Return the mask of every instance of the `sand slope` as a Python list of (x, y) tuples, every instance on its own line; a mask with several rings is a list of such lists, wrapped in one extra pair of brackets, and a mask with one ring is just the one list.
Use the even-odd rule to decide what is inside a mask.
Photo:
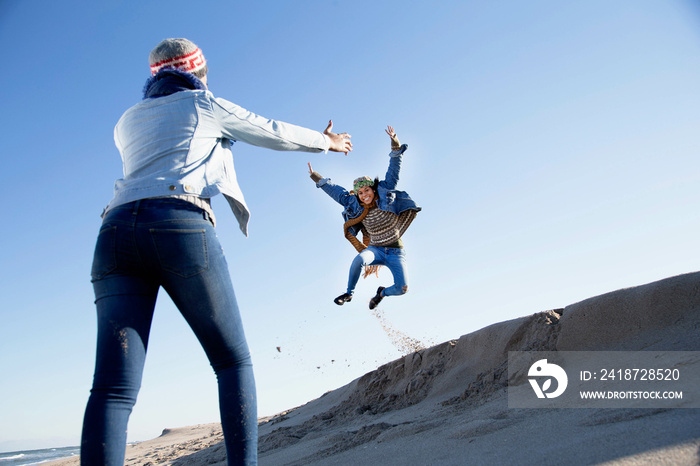
[[(312, 402), (261, 422), (260, 429), (260, 465), (382, 464), (386, 465), (543, 464), (651, 464), (700, 465), (700, 409), (509, 409), (506, 396), (508, 351), (545, 351), (614, 350), (700, 351), (700, 273), (691, 273), (636, 287), (613, 292), (558, 309), (495, 324), (470, 334), (400, 358)], [(155, 464), (190, 465), (225, 464), (225, 456), (218, 424), (172, 430), (157, 439), (128, 448), (128, 464), (140, 465)]]

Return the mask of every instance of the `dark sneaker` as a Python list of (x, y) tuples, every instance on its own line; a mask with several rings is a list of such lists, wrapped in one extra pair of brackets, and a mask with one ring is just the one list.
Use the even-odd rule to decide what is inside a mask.
[(385, 288), (380, 286), (377, 291), (376, 295), (371, 299), (369, 305), (369, 309), (371, 310), (377, 307), (380, 302), (382, 301), (383, 297), (381, 293)]
[(352, 295), (347, 293), (345, 293), (341, 295), (334, 299), (335, 304), (339, 305), (343, 305), (346, 302), (350, 302), (352, 299)]

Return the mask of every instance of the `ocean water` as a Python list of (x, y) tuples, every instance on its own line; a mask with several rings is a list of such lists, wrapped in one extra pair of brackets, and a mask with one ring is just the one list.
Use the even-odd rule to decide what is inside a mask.
[(55, 448), (36, 450), (31, 450), (11, 452), (4, 452), (0, 453), (0, 466), (18, 466), (39, 464), (60, 459), (79, 455), (80, 447), (64, 447), (62, 448)]

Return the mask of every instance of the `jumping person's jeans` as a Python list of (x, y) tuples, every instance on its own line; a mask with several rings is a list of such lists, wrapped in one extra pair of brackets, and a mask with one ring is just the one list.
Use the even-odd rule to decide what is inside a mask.
[(147, 199), (114, 207), (105, 217), (97, 240), (92, 270), (92, 279), (96, 300), (98, 330), (96, 364), (92, 388), (84, 418), (81, 448), (82, 465), (124, 465), (128, 420), (139, 391), (146, 354), (150, 328), (159, 287), (163, 286), (201, 343), (217, 377), (221, 418), (229, 464), (255, 464), (257, 460), (257, 400), (252, 364), (226, 260), (214, 229), (205, 212), (185, 201), (173, 199)]
[(397, 296), (406, 293), (408, 286), (408, 275), (404, 248), (393, 248), (369, 246), (356, 256), (350, 267), (347, 293), (352, 295), (364, 267), (372, 265), (383, 265), (387, 266), (393, 275), (394, 283), (391, 287), (388, 287), (383, 290), (383, 296)]

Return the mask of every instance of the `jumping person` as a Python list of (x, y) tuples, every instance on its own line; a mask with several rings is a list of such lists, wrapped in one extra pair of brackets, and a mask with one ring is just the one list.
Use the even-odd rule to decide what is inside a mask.
[[(401, 238), (421, 209), (405, 192), (394, 190), (397, 184), (403, 155), (408, 146), (401, 145), (393, 128), (389, 125), (385, 131), (390, 136), (391, 142), (390, 163), (385, 179), (381, 181), (365, 176), (356, 179), (353, 184), (353, 191), (349, 192), (342, 187), (334, 184), (328, 178), (324, 178), (308, 164), (310, 176), (317, 186), (344, 207), (343, 215), (345, 236), (351, 242), (358, 252), (350, 267), (347, 291), (333, 300), (336, 304), (341, 305), (352, 300), (355, 288), (364, 267), (366, 276), (379, 266), (384, 265), (390, 269), (395, 283), (387, 288), (380, 286), (369, 304), (369, 309), (374, 309), (384, 297), (404, 295), (408, 290), (408, 276), (404, 245)], [(363, 243), (356, 238), (360, 231), (363, 235)]]
[(127, 110), (115, 126), (114, 139), (123, 161), (124, 177), (116, 182), (114, 196), (105, 211), (96, 245), (91, 274), (97, 311), (97, 350), (93, 384), (85, 413), (81, 444), (81, 464), (86, 465), (112, 466), (124, 464), (128, 420), (140, 387), (152, 319), (159, 287), (165, 289), (198, 338), (217, 377), (221, 420), (229, 464), (257, 464), (257, 412), (256, 391), (251, 359), (228, 268), (214, 228), (215, 221), (209, 198), (221, 193), (225, 196), (245, 236), (250, 215), (235, 175), (231, 146), (237, 141), (277, 150), (349, 152), (353, 148), (346, 133), (333, 134), (331, 121), (323, 133), (258, 116), (226, 100), (214, 97), (207, 87), (207, 65), (201, 50), (187, 39), (165, 39), (148, 56), (152, 75), (144, 89), (144, 100)]

